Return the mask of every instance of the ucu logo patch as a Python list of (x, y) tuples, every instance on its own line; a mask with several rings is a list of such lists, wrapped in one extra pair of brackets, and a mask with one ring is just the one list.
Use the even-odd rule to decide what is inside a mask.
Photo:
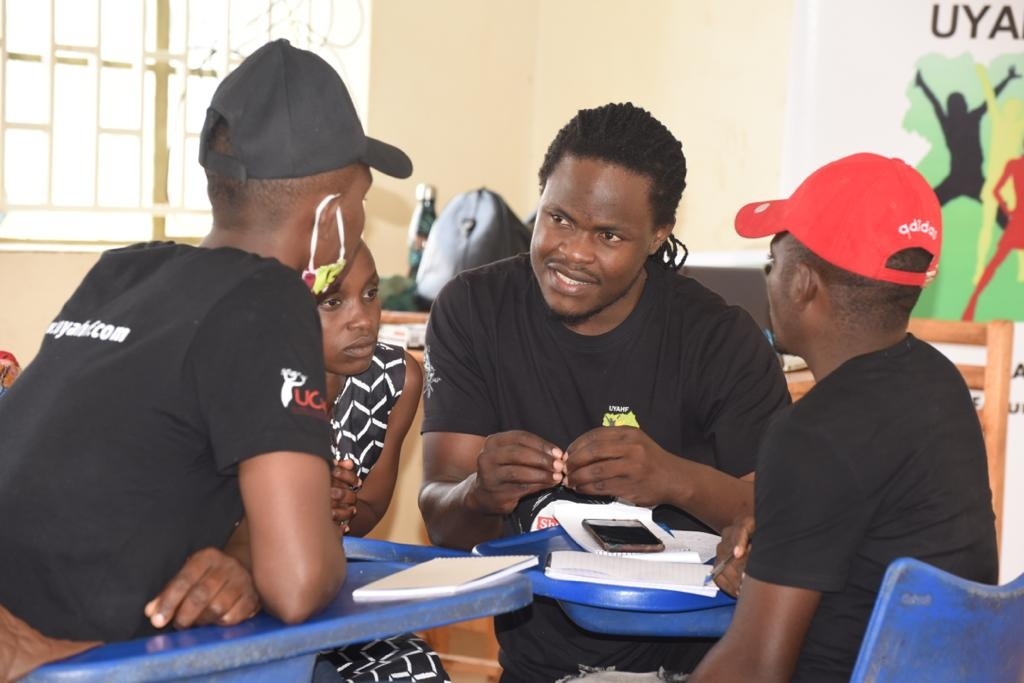
[(913, 221), (899, 226), (898, 231), (901, 235), (907, 236), (909, 240), (912, 233), (922, 233), (927, 235), (934, 240), (938, 238), (938, 230), (926, 220), (914, 219)]
[(280, 393), (280, 399), (283, 406), (287, 408), (291, 407), (292, 412), (310, 414), (326, 419), (326, 402), (319, 390), (312, 390), (303, 388), (308, 378), (305, 374), (294, 370), (285, 368), (281, 370), (283, 381)]

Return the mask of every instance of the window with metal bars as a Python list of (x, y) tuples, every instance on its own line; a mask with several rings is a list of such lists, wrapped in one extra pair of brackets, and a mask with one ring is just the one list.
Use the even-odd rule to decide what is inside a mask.
[[(324, 56), (338, 64), (338, 49), (350, 47), (362, 33), (363, 9), (361, 1), (350, 2), (337, 22), (335, 1), (323, 0), (0, 0), (0, 243), (111, 245), (153, 239), (194, 240), (209, 230), (209, 214), (204, 175), (197, 162), (199, 137), (210, 98), (220, 79), (250, 52), (270, 38), (287, 37), (296, 45), (335, 53)], [(347, 45), (330, 42), (330, 32), (339, 30), (354, 37)]]

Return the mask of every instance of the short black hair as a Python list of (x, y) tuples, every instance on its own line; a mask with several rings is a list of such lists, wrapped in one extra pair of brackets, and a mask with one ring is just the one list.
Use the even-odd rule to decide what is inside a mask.
[[(867, 321), (872, 327), (885, 330), (896, 329), (907, 325), (910, 315), (920, 296), (922, 288), (918, 286), (890, 283), (861, 276), (827, 262), (790, 235), (791, 248), (789, 262), (793, 264), (803, 262), (816, 271), (829, 289), (842, 325), (863, 326)], [(933, 255), (923, 248), (914, 247), (901, 250), (890, 256), (886, 263), (887, 267), (908, 272), (924, 273), (931, 263)]]
[[(287, 179), (258, 179), (250, 178), (243, 182), (206, 169), (208, 197), (215, 212), (229, 218), (230, 214), (240, 211), (243, 207), (254, 206), (260, 209), (267, 218), (269, 224), (292, 211), (302, 196), (321, 182), (318, 176)], [(230, 129), (225, 120), (221, 119), (214, 127), (210, 136), (210, 146), (213, 150), (230, 155), (232, 151)], [(222, 221), (222, 227), (229, 228), (236, 227), (230, 220)]]
[(650, 202), (656, 226), (670, 225), (675, 223), (676, 211), (686, 184), (686, 161), (681, 144), (664, 125), (645, 110), (628, 102), (608, 104), (597, 108), (580, 110), (558, 133), (548, 148), (539, 171), (541, 191), (559, 162), (566, 156), (594, 159), (615, 164), (648, 178), (651, 185)]

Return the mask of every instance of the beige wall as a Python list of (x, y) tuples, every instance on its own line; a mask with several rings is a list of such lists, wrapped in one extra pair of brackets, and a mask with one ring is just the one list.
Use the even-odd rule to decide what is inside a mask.
[(415, 184), (425, 181), (438, 187), (438, 209), (453, 195), (484, 185), (500, 193), (520, 212), (526, 204), (530, 182), (528, 169), (538, 0), (471, 2), (460, 0), (432, 0), (428, 2), (385, 1), (374, 4), (368, 132), (403, 147), (414, 160), (414, 177), (401, 181), (377, 174), (367, 203), (371, 215), (366, 237), (382, 273), (403, 273), (406, 269), (406, 231), (413, 208)]
[(778, 194), (792, 1), (731, 0), (727, 2), (666, 0), (626, 3), (615, 0), (577, 0), (543, 3), (538, 28), (537, 85), (533, 102), (534, 125), (531, 141), (531, 174), (540, 164), (544, 150), (559, 128), (580, 108), (626, 99), (648, 109), (681, 140), (688, 164), (688, 180), (675, 231), (692, 250), (750, 249), (732, 231), (732, 217), (742, 203)]
[[(349, 73), (369, 133), (406, 148), (417, 167), (412, 178), (400, 181), (377, 174), (368, 202), (367, 238), (383, 275), (405, 272), (405, 234), (417, 182), (430, 182), (439, 188), (439, 207), (454, 194), (483, 185), (500, 192), (521, 216), (531, 211), (537, 195), (536, 172), (548, 142), (577, 109), (625, 99), (647, 108), (682, 140), (690, 169), (677, 231), (693, 251), (762, 247), (738, 242), (730, 227), (734, 211), (745, 201), (775, 196), (778, 186), (792, 1), (647, 0), (630, 4), (617, 0), (496, 0), (476, 3), (469, 0), (376, 0), (369, 15), (369, 84)], [(26, 363), (35, 354), (44, 328), (96, 257), (92, 254), (0, 253), (0, 348), (10, 349)], [(412, 433), (404, 446), (399, 492), (377, 535), (410, 542), (422, 541), (416, 499), (420, 474), (420, 440)], [(367, 48), (360, 42), (359, 59)]]

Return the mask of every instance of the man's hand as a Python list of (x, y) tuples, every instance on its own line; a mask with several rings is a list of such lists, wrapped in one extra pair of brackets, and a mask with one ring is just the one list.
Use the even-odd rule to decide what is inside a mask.
[(619, 497), (638, 505), (652, 506), (666, 502), (669, 498), (667, 487), (672, 486), (671, 465), (679, 459), (666, 452), (641, 430), (633, 427), (598, 427), (583, 434), (567, 448), (566, 485), (580, 493)]
[(240, 562), (218, 549), (210, 547), (198, 551), (189, 557), (184, 566), (159, 594), (145, 606), (144, 612), (155, 628), (162, 628), (173, 621), (175, 627), (180, 628), (209, 624), (232, 625), (254, 616), (260, 610), (260, 603), (251, 575)]
[(537, 436), (525, 431), (510, 431), (487, 436), (477, 460), (477, 471), (472, 496), (481, 512), (502, 515), (511, 513), (521, 498), (535, 492), (550, 488), (562, 482), (565, 469), (564, 456), (561, 449)]
[(716, 564), (731, 559), (723, 570), (715, 580), (716, 584), (725, 592), (735, 597), (739, 595), (744, 574), (749, 554), (750, 543), (755, 529), (755, 522), (753, 517), (745, 516), (723, 530), (721, 540), (717, 547)]
[(342, 460), (332, 467), (331, 496), (332, 518), (339, 526), (344, 534), (348, 532), (350, 522), (357, 513), (357, 493), (362, 483), (356, 475), (354, 470), (355, 464), (350, 460)]
[(66, 658), (102, 644), (97, 641), (74, 641), (54, 639), (43, 635), (0, 605), (0, 681), (13, 681), (19, 679), (35, 669), (47, 663)]

